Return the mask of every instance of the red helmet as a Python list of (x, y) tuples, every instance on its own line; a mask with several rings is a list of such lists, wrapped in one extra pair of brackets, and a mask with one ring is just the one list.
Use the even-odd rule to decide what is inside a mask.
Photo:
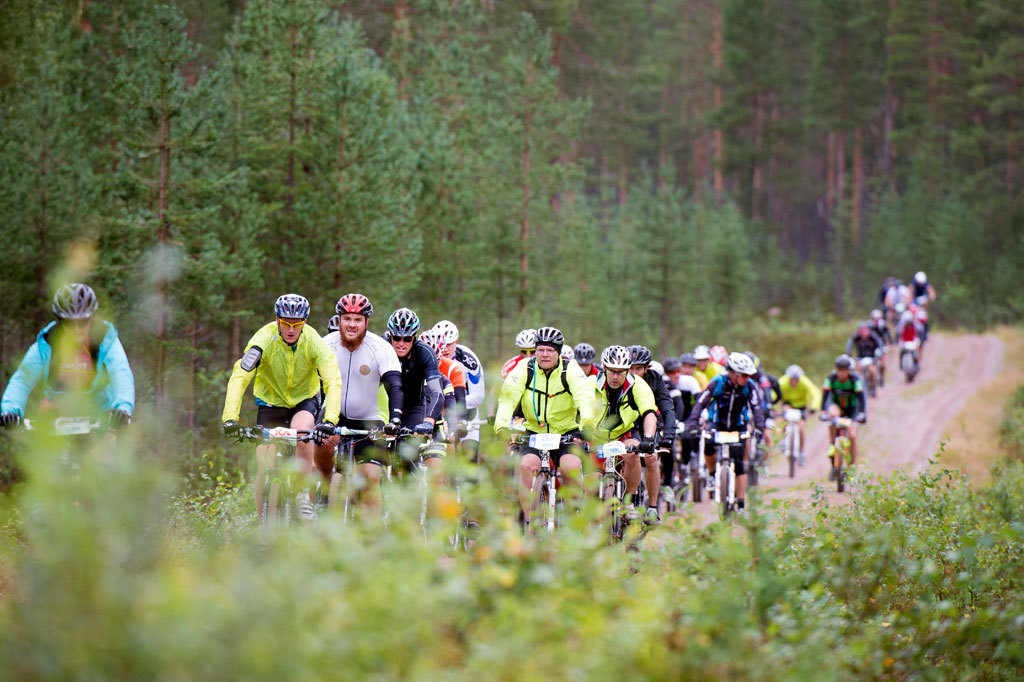
[(724, 366), (728, 357), (728, 353), (725, 347), (719, 345), (715, 345), (710, 348), (709, 354), (712, 361)]
[(369, 317), (373, 312), (373, 307), (368, 298), (364, 295), (357, 293), (350, 293), (341, 297), (337, 303), (335, 310), (338, 315), (342, 315), (348, 313), (360, 314)]

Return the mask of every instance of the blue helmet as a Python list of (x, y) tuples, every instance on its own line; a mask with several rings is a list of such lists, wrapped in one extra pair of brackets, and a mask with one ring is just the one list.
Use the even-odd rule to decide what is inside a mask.
[(388, 320), (387, 327), (392, 335), (402, 337), (415, 335), (420, 330), (420, 321), (416, 313), (410, 309), (403, 307), (393, 312)]

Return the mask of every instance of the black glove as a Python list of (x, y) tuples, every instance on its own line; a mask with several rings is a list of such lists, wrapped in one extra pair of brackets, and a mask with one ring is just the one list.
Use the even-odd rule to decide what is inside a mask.
[(639, 441), (638, 449), (640, 453), (648, 454), (653, 453), (654, 449), (655, 442), (653, 437), (643, 436)]
[(830, 421), (831, 418), (827, 412), (821, 411), (818, 416), (820, 421), (826, 422)]
[(116, 428), (128, 425), (131, 423), (131, 416), (127, 411), (118, 409), (108, 411), (108, 422), (111, 428)]
[(858, 413), (855, 417), (855, 421), (856, 421), (860, 423), (866, 423), (866, 414), (862, 412)]
[(242, 428), (237, 420), (228, 420), (223, 423), (223, 431), (226, 436), (231, 437), (238, 437), (242, 429)]
[(397, 435), (401, 428), (401, 421), (400, 417), (396, 416), (391, 419), (391, 421), (383, 426), (383, 430), (386, 435)]
[(313, 442), (317, 445), (321, 445), (334, 435), (335, 435), (336, 425), (328, 421), (323, 421), (316, 425), (311, 435)]
[(457, 426), (455, 430), (455, 434), (456, 438), (460, 439), (465, 438), (468, 433), (468, 425), (464, 422), (460, 422)]
[(669, 440), (664, 440), (659, 443), (659, 449), (671, 450), (673, 446), (673, 442)]
[(424, 421), (417, 425), (414, 429), (414, 433), (421, 435), (429, 435), (433, 434), (435, 427), (432, 423)]
[(756, 428), (753, 430), (753, 434), (756, 441), (761, 441), (761, 440), (763, 436), (763, 430), (761, 429)]
[(0, 415), (0, 425), (4, 428), (10, 428), (20, 424), (22, 420), (22, 416), (17, 413), (5, 413)]

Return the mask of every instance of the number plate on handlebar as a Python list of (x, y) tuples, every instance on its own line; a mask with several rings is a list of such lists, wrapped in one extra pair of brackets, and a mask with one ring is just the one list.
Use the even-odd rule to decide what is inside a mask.
[(835, 419), (835, 426), (843, 428), (847, 428), (851, 426), (853, 422), (852, 418), (843, 417), (839, 417)]
[(93, 423), (92, 419), (88, 417), (58, 417), (54, 423), (54, 433), (59, 436), (80, 435), (85, 435), (90, 433), (92, 429)]
[(613, 442), (606, 443), (598, 447), (598, 458), (603, 459), (610, 457), (622, 457), (626, 452), (626, 445), (620, 441), (611, 441)]
[(561, 434), (553, 433), (536, 433), (530, 435), (529, 444), (530, 447), (538, 450), (547, 451), (556, 450), (560, 448), (561, 444)]
[(718, 444), (732, 444), (740, 442), (740, 433), (735, 431), (723, 432), (725, 431), (716, 431), (714, 440)]
[(802, 418), (802, 414), (801, 410), (794, 408), (790, 408), (785, 411), (784, 417), (786, 421), (795, 422), (799, 422)]

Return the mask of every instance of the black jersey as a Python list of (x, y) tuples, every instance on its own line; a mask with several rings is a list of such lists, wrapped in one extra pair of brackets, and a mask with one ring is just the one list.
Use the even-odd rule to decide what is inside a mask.
[(403, 413), (408, 415), (420, 408), (424, 408), (427, 416), (438, 416), (443, 406), (443, 397), (437, 360), (429, 347), (422, 340), (416, 340), (406, 357), (400, 358), (402, 373)]

